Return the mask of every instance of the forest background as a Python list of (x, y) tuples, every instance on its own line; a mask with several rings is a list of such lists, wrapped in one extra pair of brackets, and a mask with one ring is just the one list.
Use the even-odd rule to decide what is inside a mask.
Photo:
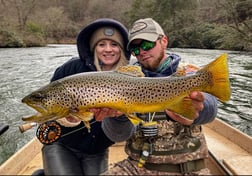
[(219, 49), (247, 51), (252, 51), (252, 0), (7, 0), (0, 0), (0, 47), (23, 47), (44, 46), (47, 44), (61, 44), (76, 43), (76, 38), (81, 29), (94, 20), (103, 17), (112, 18), (121, 21), (128, 29), (135, 20), (142, 18), (151, 17), (160, 23), (169, 38), (169, 47), (186, 48)]

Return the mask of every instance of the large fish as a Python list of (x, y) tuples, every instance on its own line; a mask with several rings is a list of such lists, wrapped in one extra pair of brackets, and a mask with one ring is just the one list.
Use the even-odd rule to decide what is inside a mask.
[(116, 109), (122, 112), (128, 116), (134, 124), (138, 119), (132, 114), (137, 113), (142, 113), (162, 111), (168, 109), (189, 119), (193, 119), (194, 111), (191, 100), (185, 98), (191, 91), (200, 91), (207, 92), (215, 96), (221, 101), (228, 101), (230, 98), (230, 86), (228, 72), (227, 55), (224, 54), (219, 57), (192, 75), (186, 76), (176, 76), (153, 78), (147, 77), (143, 77), (140, 67), (128, 66), (122, 67), (116, 71), (91, 72), (76, 74), (53, 82), (33, 92), (22, 99), (21, 101), (39, 112), (35, 115), (24, 117), (21, 120), (32, 122), (44, 122), (49, 120), (53, 120), (68, 116), (79, 118), (88, 126), (88, 121), (93, 117), (93, 113), (88, 110), (92, 108), (106, 107)]

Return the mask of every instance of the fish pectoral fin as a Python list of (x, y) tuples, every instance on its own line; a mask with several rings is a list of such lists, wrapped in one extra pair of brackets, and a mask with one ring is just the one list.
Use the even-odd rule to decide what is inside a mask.
[(91, 129), (89, 122), (94, 116), (94, 113), (89, 111), (78, 110), (77, 112), (72, 112), (68, 115), (70, 115), (83, 121), (85, 126), (88, 130), (90, 133), (90, 127)]
[(89, 134), (90, 133), (91, 127), (89, 122), (87, 121), (83, 121), (83, 122), (85, 126), (88, 130)]
[(177, 103), (174, 104), (168, 108), (171, 111), (183, 116), (185, 118), (190, 120), (194, 120), (194, 116), (196, 112), (196, 110), (194, 108), (192, 100), (188, 98), (183, 98), (182, 100)]
[(135, 115), (133, 114), (126, 114), (126, 115), (133, 125), (137, 125), (141, 122), (143, 122), (143, 120), (142, 120)]
[(145, 77), (144, 73), (142, 71), (140, 66), (132, 65), (128, 65), (130, 66), (122, 66), (120, 67), (116, 70), (115, 71), (119, 73), (125, 74), (130, 76), (139, 77)]
[(175, 73), (172, 74), (171, 77), (177, 77), (186, 76), (186, 72), (184, 67), (178, 67)]
[(68, 114), (83, 121), (89, 121), (94, 117), (94, 113), (89, 111), (85, 111), (79, 110), (76, 112), (72, 112)]

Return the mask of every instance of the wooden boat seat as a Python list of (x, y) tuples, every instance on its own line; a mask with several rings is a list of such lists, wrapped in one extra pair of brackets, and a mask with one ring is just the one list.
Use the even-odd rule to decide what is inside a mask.
[(243, 133), (220, 120), (216, 118), (216, 120), (209, 124), (203, 126), (204, 134), (205, 134), (209, 150), (216, 156), (220, 162), (222, 162), (225, 167), (230, 171), (232, 175), (251, 175), (252, 173), (251, 162), (252, 164), (252, 137), (249, 136)]

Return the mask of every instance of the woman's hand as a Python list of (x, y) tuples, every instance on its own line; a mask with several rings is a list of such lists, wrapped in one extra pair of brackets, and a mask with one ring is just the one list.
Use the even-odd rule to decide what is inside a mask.
[[(198, 118), (199, 114), (199, 112), (203, 110), (204, 106), (204, 102), (205, 98), (203, 93), (198, 91), (195, 91), (193, 92), (189, 95), (190, 96), (185, 98), (189, 98), (191, 99), (195, 110), (194, 119)], [(165, 111), (169, 117), (173, 118), (172, 119), (185, 125), (190, 125), (192, 124), (194, 120), (190, 120), (183, 117), (178, 114), (172, 112), (168, 110), (165, 110)]]
[(79, 125), (81, 121), (80, 119), (70, 116), (65, 117), (60, 119), (57, 119), (57, 122), (61, 123), (59, 124), (66, 127), (73, 127)]
[(107, 108), (93, 108), (89, 109), (89, 110), (94, 113), (94, 116), (97, 121), (101, 121), (105, 118), (110, 117), (117, 117), (123, 115), (123, 113), (119, 111), (113, 109)]

